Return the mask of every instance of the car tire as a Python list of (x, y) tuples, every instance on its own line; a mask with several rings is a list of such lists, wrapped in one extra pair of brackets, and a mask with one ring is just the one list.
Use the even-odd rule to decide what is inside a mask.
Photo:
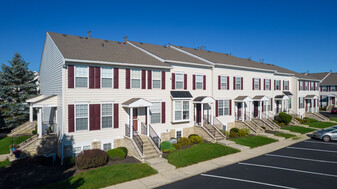
[(325, 136), (322, 138), (324, 142), (330, 142), (331, 138), (329, 136)]

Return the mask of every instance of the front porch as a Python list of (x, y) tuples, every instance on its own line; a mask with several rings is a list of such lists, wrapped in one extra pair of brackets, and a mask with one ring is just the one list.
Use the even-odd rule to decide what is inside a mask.
[(276, 95), (275, 98), (275, 113), (277, 116), (280, 112), (284, 112), (289, 113), (289, 100), (290, 98), (286, 95)]
[(238, 97), (234, 99), (234, 104), (235, 120), (237, 121), (241, 121), (250, 120), (252, 115), (252, 110), (253, 106), (252, 101), (253, 103), (253, 99), (247, 96), (238, 96)]
[(205, 96), (199, 96), (201, 97), (197, 97), (193, 100), (194, 108), (194, 124), (198, 126), (203, 126), (206, 124), (214, 124), (214, 114), (215, 102), (214, 98)]
[(319, 112), (318, 105), (318, 96), (314, 95), (308, 95), (304, 97), (305, 107), (305, 112), (312, 113), (314, 113)]

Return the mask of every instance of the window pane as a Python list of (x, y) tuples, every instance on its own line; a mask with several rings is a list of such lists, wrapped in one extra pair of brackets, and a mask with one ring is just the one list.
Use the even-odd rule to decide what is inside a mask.
[(90, 150), (90, 145), (86, 145), (88, 146), (83, 146), (83, 150)]
[(181, 137), (181, 131), (178, 131), (176, 132), (177, 138), (175, 139), (179, 140)]
[(175, 75), (175, 80), (178, 81), (183, 81), (183, 74), (177, 73)]
[(111, 115), (112, 115), (112, 104), (102, 104), (102, 116)]
[(140, 88), (140, 79), (132, 79), (132, 88)]
[(140, 70), (131, 70), (131, 75), (132, 79), (140, 79)]
[(184, 101), (183, 104), (183, 120), (188, 120), (189, 118), (189, 102), (188, 101)]
[(106, 117), (102, 117), (102, 128), (112, 128), (112, 116), (104, 116)]
[(182, 119), (182, 115), (180, 114), (183, 112), (179, 111), (175, 111), (175, 120), (181, 120)]
[(160, 123), (160, 113), (152, 113), (151, 116), (151, 123)]
[(78, 87), (87, 87), (87, 78), (85, 77), (76, 77), (75, 86)]
[(161, 103), (159, 102), (154, 102), (151, 104), (153, 104), (150, 111), (151, 115), (151, 123), (160, 123), (161, 119), (160, 121), (161, 115)]
[(76, 105), (76, 117), (87, 117), (88, 115), (88, 105), (86, 104), (78, 104), (80, 105)]
[(88, 118), (76, 118), (76, 130), (88, 130)]
[(112, 68), (106, 68), (102, 67), (102, 78), (112, 78), (113, 70)]
[(112, 78), (102, 78), (102, 88), (112, 88)]
[(202, 82), (197, 82), (196, 85), (197, 90), (198, 89), (202, 89)]
[(155, 80), (161, 80), (161, 72), (159, 71), (153, 71), (152, 74), (152, 79)]
[(176, 89), (183, 89), (183, 82), (177, 81), (176, 82)]
[(224, 103), (224, 115), (229, 115), (229, 100), (225, 100)]
[(161, 81), (159, 80), (153, 80), (153, 88), (160, 88), (160, 85)]
[(178, 111), (182, 109), (182, 101), (175, 101), (175, 110)]
[(75, 155), (77, 155), (82, 151), (81, 148), (82, 147), (74, 147), (73, 151)]
[(105, 143), (107, 144), (103, 144), (103, 150), (106, 151), (110, 150), (111, 148), (111, 143)]
[(88, 77), (88, 67), (86, 66), (75, 66), (75, 77)]

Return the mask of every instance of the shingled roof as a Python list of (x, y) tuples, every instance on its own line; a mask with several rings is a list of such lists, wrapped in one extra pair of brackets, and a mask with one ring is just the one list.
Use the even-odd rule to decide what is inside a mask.
[(130, 45), (131, 44), (121, 42), (104, 40), (100, 39), (83, 37), (71, 35), (67, 35), (58, 33), (48, 32), (48, 33), (62, 54), (65, 59), (89, 60), (92, 61), (104, 61), (109, 62), (130, 64), (142, 66), (151, 66), (155, 67), (157, 66), (170, 68), (170, 65), (160, 61), (153, 57)]
[(337, 85), (337, 73), (330, 73), (321, 83), (321, 85)]
[(305, 74), (308, 75), (314, 78), (321, 80), (329, 74), (331, 72), (323, 72), (319, 73), (309, 73)]

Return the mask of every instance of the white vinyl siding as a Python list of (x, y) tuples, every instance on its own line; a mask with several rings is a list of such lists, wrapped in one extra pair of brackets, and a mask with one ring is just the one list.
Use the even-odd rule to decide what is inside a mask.
[(175, 89), (183, 89), (184, 85), (183, 87), (184, 83), (184, 74), (180, 73), (176, 73), (175, 76)]
[(189, 101), (174, 101), (174, 121), (189, 121)]
[(112, 128), (113, 118), (113, 108), (112, 104), (108, 103), (110, 104), (102, 104), (101, 117), (101, 122), (102, 128)]
[(88, 85), (88, 74), (89, 76), (88, 72), (89, 72), (88, 66), (75, 66), (75, 87), (82, 87), (86, 88)]
[(102, 67), (102, 88), (112, 88), (113, 78), (113, 70), (112, 68)]
[(141, 74), (140, 70), (132, 69), (131, 72), (131, 88), (140, 88), (141, 78)]
[(158, 88), (159, 90), (161, 87), (161, 72), (159, 71), (152, 71), (152, 88), (154, 89)]
[(221, 76), (220, 79), (221, 89), (227, 89), (227, 84), (228, 80), (227, 82), (227, 76)]
[(196, 75), (196, 89), (203, 89), (203, 75)]
[(151, 113), (151, 123), (153, 124), (162, 122), (161, 121), (161, 102), (152, 102)]
[(88, 104), (76, 104), (75, 114), (76, 130), (76, 131), (83, 130), (88, 130), (88, 114), (89, 116), (88, 108)]

